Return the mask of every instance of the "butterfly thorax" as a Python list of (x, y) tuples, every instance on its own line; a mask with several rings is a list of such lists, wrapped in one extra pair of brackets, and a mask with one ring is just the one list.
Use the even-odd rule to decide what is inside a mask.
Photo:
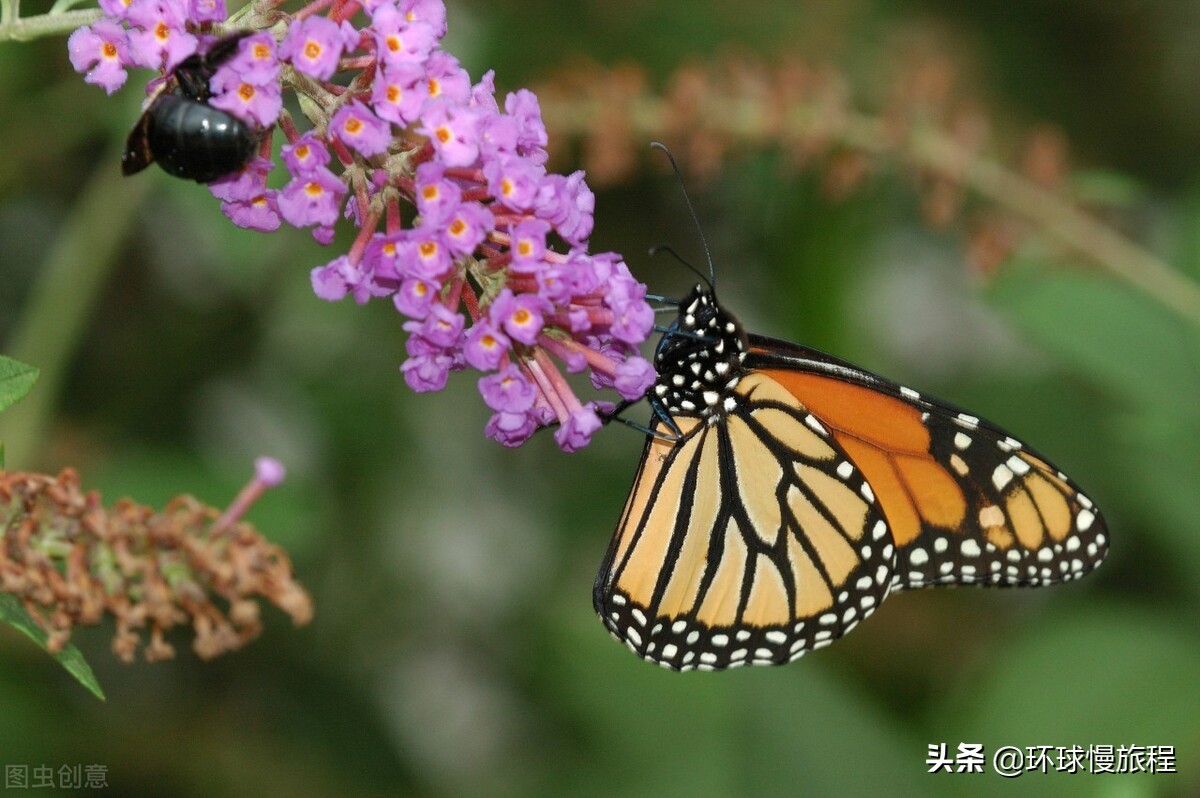
[(659, 377), (652, 391), (651, 400), (656, 409), (674, 415), (700, 416), (712, 421), (733, 410), (738, 400), (733, 392), (744, 373), (742, 362), (749, 348), (747, 335), (738, 320), (719, 306), (711, 289), (697, 284), (680, 304), (679, 315), (663, 335), (655, 353), (655, 364)]

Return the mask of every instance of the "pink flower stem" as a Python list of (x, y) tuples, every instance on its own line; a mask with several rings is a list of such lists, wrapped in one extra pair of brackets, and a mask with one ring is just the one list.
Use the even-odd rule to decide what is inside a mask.
[(401, 219), (399, 201), (394, 195), (388, 198), (386, 205), (386, 231), (389, 235), (397, 233), (401, 228)]
[(339, 24), (343, 21), (350, 19), (361, 8), (361, 4), (355, 0), (349, 0), (345, 2), (337, 2), (329, 16), (331, 20)]
[(542, 334), (538, 340), (543, 347), (563, 361), (567, 361), (572, 353), (582, 354), (591, 368), (610, 377), (616, 372), (617, 362), (611, 358), (598, 351), (585, 346), (574, 340), (564, 340)]
[(294, 19), (299, 21), (304, 19), (328, 8), (334, 4), (336, 0), (315, 0), (302, 8), (293, 15)]
[(294, 122), (290, 114), (285, 111), (279, 116), (278, 125), (283, 132), (289, 143), (294, 143), (301, 135)]
[(380, 218), (378, 213), (368, 213), (361, 217), (363, 221), (362, 227), (356, 236), (347, 254), (348, 259), (351, 264), (358, 264), (366, 247), (369, 243), (377, 228)]
[[(572, 412), (581, 409), (582, 405), (560, 371), (543, 348), (535, 348), (534, 357), (552, 387), (553, 393), (563, 404), (568, 416)], [(560, 420), (565, 420), (566, 416), (560, 416)]]
[(466, 307), (472, 322), (478, 322), (482, 315), (481, 310), (479, 306), (478, 297), (472, 285), (468, 282), (464, 281), (462, 292), (462, 299), (463, 303)]
[(339, 61), (338, 68), (339, 71), (365, 70), (373, 70), (376, 61), (376, 57), (371, 55), (348, 58), (344, 58)]
[[(569, 412), (561, 397), (557, 394), (553, 383), (544, 372), (541, 364), (536, 359), (539, 354), (545, 354), (540, 350), (534, 350), (534, 359), (520, 358), (519, 362), (522, 370), (538, 386), (538, 394), (548, 404), (561, 423), (569, 417)], [(550, 368), (555, 369), (547, 356), (546, 361)]]

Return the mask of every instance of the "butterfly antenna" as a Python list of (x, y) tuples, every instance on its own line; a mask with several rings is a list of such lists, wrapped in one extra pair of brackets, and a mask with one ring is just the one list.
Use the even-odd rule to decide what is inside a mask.
[(683, 258), (668, 244), (659, 244), (650, 248), (649, 253), (652, 257), (664, 252), (670, 255), (686, 268), (693, 272), (712, 288), (713, 286), (711, 280), (692, 264)]
[[(681, 304), (681, 300), (676, 299), (657, 294), (646, 293), (646, 299), (655, 302), (662, 303), (668, 307), (660, 309), (665, 310), (673, 308), (677, 308)], [(656, 308), (656, 312), (661, 310)], [(651, 254), (654, 254), (652, 249)]]
[[(658, 141), (652, 141), (650, 146), (660, 150), (665, 154), (671, 165), (702, 244), (705, 253), (709, 274), (706, 278), (702, 275), (711, 290), (715, 292), (715, 271), (709, 247), (692, 202), (688, 193), (680, 170), (672, 154), (666, 145)], [(684, 262), (690, 268), (700, 274), (698, 270)]]

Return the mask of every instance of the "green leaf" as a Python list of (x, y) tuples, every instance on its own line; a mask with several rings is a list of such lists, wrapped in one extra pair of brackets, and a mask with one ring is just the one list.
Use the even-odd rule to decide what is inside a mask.
[[(632, 796), (691, 795), (918, 795), (933, 797), (958, 793), (955, 782), (931, 783), (925, 771), (925, 742), (870, 700), (862, 685), (815, 656), (784, 668), (748, 668), (721, 674), (672, 672), (641, 661), (610, 639), (592, 613), (583, 608), (555, 613), (556, 624), (541, 635), (545, 665), (544, 681), (569, 733), (554, 765), (563, 769), (559, 793)], [(580, 783), (595, 785), (591, 792), (565, 788)], [(572, 740), (582, 753), (572, 758), (568, 752)]]
[(1184, 414), (1195, 413), (1195, 397), (1200, 394), (1200, 336), (1186, 324), (1147, 297), (1112, 280), (1095, 274), (1050, 267), (1031, 258), (1018, 262), (995, 282), (991, 292), (992, 299), (1029, 335), (1118, 396), (1138, 406), (1153, 406)]
[(1129, 208), (1142, 201), (1146, 192), (1139, 182), (1127, 175), (1118, 172), (1098, 169), (1080, 171), (1071, 177), (1071, 188), (1074, 199), (1083, 205), (1100, 205), (1112, 208)]
[(0, 356), (0, 412), (23, 397), (30, 389), (38, 377), (38, 369), (11, 358)]
[(1121, 478), (1111, 483), (1112, 502), (1137, 519), (1144, 535), (1151, 537), (1161, 549), (1173, 553), (1164, 566), (1172, 568), (1179, 583), (1200, 597), (1200, 585), (1193, 575), (1200, 572), (1200, 541), (1196, 519), (1200, 517), (1200, 492), (1195, 488), (1200, 481), (1200, 461), (1197, 457), (1196, 441), (1200, 441), (1200, 420), (1164, 414), (1132, 413), (1113, 420), (1112, 426), (1122, 462)]
[[(0, 593), (0, 618), (25, 634), (45, 650), (48, 634), (31, 618), (17, 599), (9, 593)], [(58, 653), (52, 655), (77, 681), (103, 702), (106, 698), (90, 667), (77, 647), (69, 643)]]
[[(1143, 774), (1106, 777), (1125, 790), (1176, 778), (1193, 785), (1200, 771), (1197, 755), (1200, 750), (1200, 680), (1196, 680), (1196, 663), (1200, 661), (1200, 639), (1185, 611), (1166, 618), (1159, 607), (1098, 606), (1093, 600), (1085, 610), (1056, 612), (997, 651), (984, 672), (965, 673), (959, 690), (948, 690), (948, 711), (933, 716), (934, 737), (940, 741), (983, 743), (988, 753), (1000, 746), (1146, 745), (1174, 746), (1179, 777)], [(1064, 796), (1085, 774), (1052, 773), (1028, 773), (1022, 780), (1022, 795)], [(977, 795), (1010, 795), (1010, 785), (1002, 779), (979, 780)]]

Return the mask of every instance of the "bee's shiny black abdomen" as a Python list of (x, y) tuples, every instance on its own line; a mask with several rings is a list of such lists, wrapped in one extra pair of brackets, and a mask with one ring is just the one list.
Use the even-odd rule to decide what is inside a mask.
[(173, 94), (159, 97), (148, 111), (146, 142), (154, 158), (165, 171), (175, 176), (204, 183), (239, 170), (250, 160), (257, 145), (257, 134), (252, 128), (232, 114), (186, 97)]

